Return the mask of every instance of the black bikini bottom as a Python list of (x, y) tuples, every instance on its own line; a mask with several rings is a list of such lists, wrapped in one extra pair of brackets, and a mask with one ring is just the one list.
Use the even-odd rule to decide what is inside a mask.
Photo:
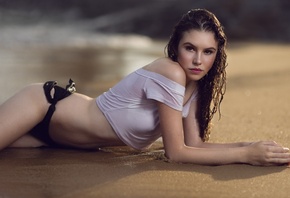
[[(49, 134), (49, 127), (50, 121), (55, 110), (55, 106), (57, 102), (69, 96), (74, 92), (76, 91), (75, 87), (75, 83), (70, 79), (68, 84), (65, 89), (61, 87), (57, 86), (57, 82), (55, 81), (47, 81), (43, 86), (44, 91), (47, 101), (51, 104), (43, 120), (34, 127), (29, 133), (31, 135), (36, 138), (40, 140), (49, 146), (56, 147), (63, 147), (54, 141), (53, 141)], [(51, 94), (51, 90), (54, 89), (54, 94), (52, 98)]]

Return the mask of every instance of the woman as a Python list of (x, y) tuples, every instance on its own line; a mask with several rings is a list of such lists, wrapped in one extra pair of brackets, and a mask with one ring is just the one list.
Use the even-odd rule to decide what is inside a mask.
[(176, 26), (167, 46), (167, 57), (159, 59), (130, 74), (119, 83), (107, 92), (94, 99), (77, 93), (70, 94), (74, 87), (73, 81), (66, 89), (58, 87), (54, 81), (43, 84), (34, 84), (25, 88), (0, 106), (0, 149), (10, 146), (17, 147), (33, 147), (46, 146), (69, 147), (89, 149), (111, 146), (128, 145), (136, 149), (142, 150), (147, 148), (158, 138), (162, 136), (166, 155), (171, 161), (211, 165), (237, 163), (246, 163), (254, 165), (279, 165), (289, 163), (290, 159), (289, 149), (281, 146), (271, 141), (248, 143), (217, 144), (205, 142), (209, 136), (211, 119), (218, 109), (223, 98), (225, 87), (225, 79), (226, 55), (225, 51), (226, 39), (221, 25), (215, 16), (206, 10), (196, 9), (185, 14)]

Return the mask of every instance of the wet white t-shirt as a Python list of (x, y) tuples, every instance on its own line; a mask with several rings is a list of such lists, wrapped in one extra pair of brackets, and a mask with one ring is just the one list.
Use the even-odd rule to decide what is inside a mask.
[(96, 98), (96, 103), (111, 125), (118, 137), (127, 145), (139, 150), (143, 150), (147, 148), (162, 135), (158, 129), (159, 123), (159, 118), (157, 105), (157, 101), (161, 102), (176, 110), (182, 111), (182, 117), (187, 117), (190, 107), (191, 102), (196, 99), (197, 93), (193, 93), (189, 100), (183, 107), (183, 102), (185, 91), (185, 87), (157, 73), (146, 70), (142, 68), (130, 74), (108, 91)]

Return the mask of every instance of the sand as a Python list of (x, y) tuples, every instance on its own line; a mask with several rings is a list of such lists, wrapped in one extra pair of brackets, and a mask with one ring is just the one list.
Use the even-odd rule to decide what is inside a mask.
[[(191, 164), (185, 164), (169, 163), (162, 158), (162, 142), (157, 142), (150, 151), (140, 153), (126, 147), (108, 148), (98, 151), (92, 151), (47, 149), (7, 149), (0, 152), (0, 197), (55, 197), (68, 198), (91, 197), (221, 197), (231, 198), (260, 197), (274, 197), (281, 198), (290, 196), (289, 181), (290, 169), (285, 166), (267, 167), (259, 167), (241, 164), (218, 166), (203, 166)], [(251, 43), (236, 43), (229, 48), (228, 84), (226, 96), (222, 105), (222, 115), (221, 120), (215, 119), (213, 131), (210, 142), (224, 142), (273, 140), (286, 146), (290, 147), (290, 124), (289, 120), (290, 114), (290, 45)], [(12, 78), (13, 73), (7, 73)], [(109, 86), (112, 84), (108, 83), (103, 86)]]

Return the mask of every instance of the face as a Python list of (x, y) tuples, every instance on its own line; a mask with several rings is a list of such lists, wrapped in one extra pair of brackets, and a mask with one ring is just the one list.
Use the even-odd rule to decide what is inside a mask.
[(187, 81), (197, 81), (206, 75), (211, 68), (215, 60), (217, 52), (218, 47), (218, 43), (215, 39), (213, 32), (209, 32), (197, 30), (192, 29), (192, 30), (183, 33), (183, 36), (180, 41), (178, 47), (178, 54), (177, 61), (185, 71), (187, 77)]

